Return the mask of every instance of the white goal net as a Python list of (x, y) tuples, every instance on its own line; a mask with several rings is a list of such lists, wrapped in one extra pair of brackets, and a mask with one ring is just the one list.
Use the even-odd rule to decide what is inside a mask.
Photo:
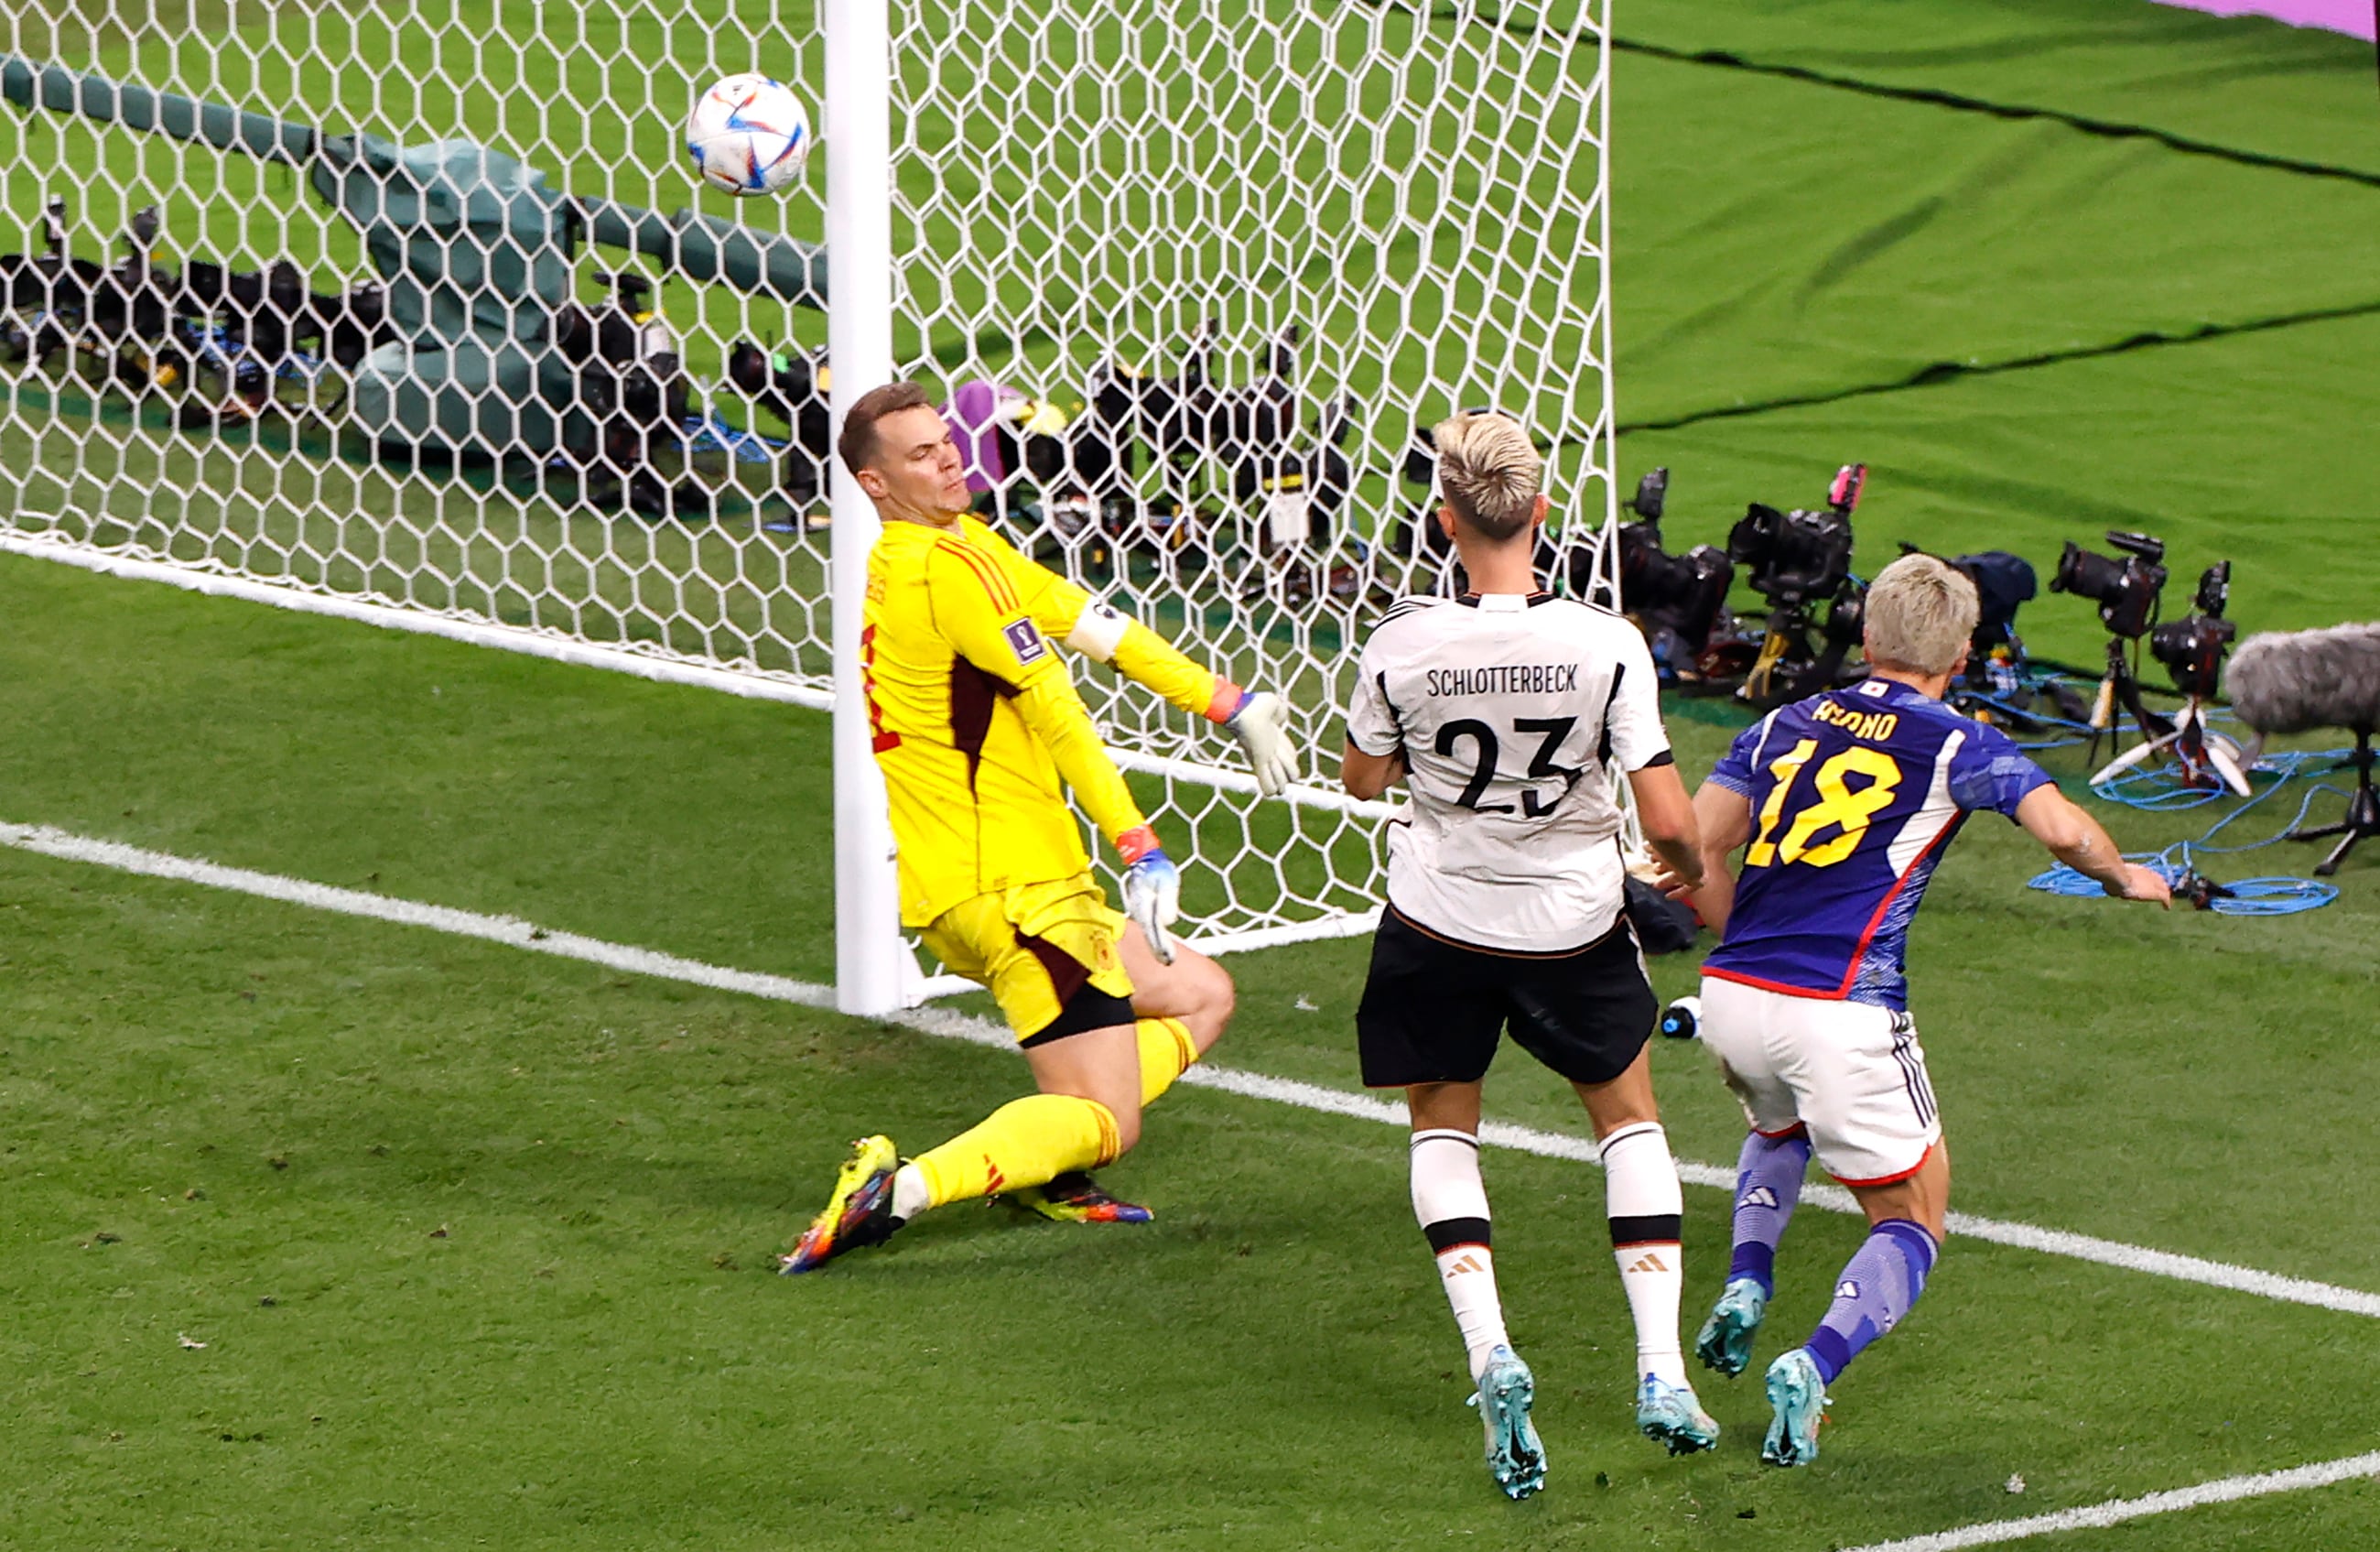
[[(421, 6), (47, 0), (1, 24), (0, 546), (822, 706), (831, 682), (825, 485), (823, 165), (782, 200), (737, 201), (695, 189), (676, 142), (686, 104), (713, 78), (756, 68), (821, 98), (820, 6), (753, 3), (695, 8), (513, 0)], [(1389, 598), (1450, 584), (1416, 431), (1460, 407), (1493, 404), (1525, 418), (1547, 446), (1557, 576), (1576, 590), (1609, 573), (1597, 539), (1612, 510), (1604, 0), (1546, 6), (1261, 0), (892, 0), (894, 359), (950, 406), (991, 519), (1028, 550), (1229, 673), (1294, 702), (1311, 783), (1288, 804), (1257, 804), (1223, 738), (1096, 669), (1078, 678), (1185, 876), (1185, 910), (1208, 940), (1244, 943), (1345, 930), (1375, 903), (1377, 818), (1329, 793), (1354, 651)]]

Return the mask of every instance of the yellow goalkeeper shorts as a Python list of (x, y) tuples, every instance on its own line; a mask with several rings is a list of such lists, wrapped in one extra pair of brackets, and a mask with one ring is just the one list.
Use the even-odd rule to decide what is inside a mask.
[(1134, 1020), (1128, 1005), (1134, 990), (1118, 948), (1126, 920), (1110, 907), (1096, 876), (1086, 872), (1072, 878), (1024, 885), (971, 898), (945, 911), (922, 932), (921, 939), (951, 971), (989, 988), (1021, 1044)]

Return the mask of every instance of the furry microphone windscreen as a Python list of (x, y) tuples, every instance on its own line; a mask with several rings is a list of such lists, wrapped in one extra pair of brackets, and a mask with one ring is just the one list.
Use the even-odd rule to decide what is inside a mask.
[(2233, 707), (2244, 722), (2262, 734), (2290, 734), (2322, 727), (2380, 730), (2380, 623), (2362, 623), (2290, 633), (2265, 632), (2250, 637), (2233, 654), (2228, 677)]

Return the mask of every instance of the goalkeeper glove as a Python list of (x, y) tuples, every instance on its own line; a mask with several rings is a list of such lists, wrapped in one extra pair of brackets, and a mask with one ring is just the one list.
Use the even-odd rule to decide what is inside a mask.
[(1174, 961), (1174, 948), (1168, 928), (1179, 916), (1180, 878), (1177, 868), (1159, 847), (1153, 829), (1145, 825), (1118, 837), (1116, 846), (1127, 865), (1123, 886), (1123, 912), (1129, 921), (1139, 925), (1151, 949), (1160, 962), (1170, 964)]
[(1277, 797), (1294, 776), (1294, 764), (1286, 724), (1288, 708), (1279, 696), (1270, 692), (1243, 691), (1235, 709), (1222, 720), (1238, 739), (1255, 774), (1261, 796)]

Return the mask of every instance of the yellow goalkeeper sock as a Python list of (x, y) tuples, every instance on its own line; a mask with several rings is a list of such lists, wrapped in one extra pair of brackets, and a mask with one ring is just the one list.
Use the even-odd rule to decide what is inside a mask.
[(1140, 1018), (1136, 1024), (1144, 1108), (1164, 1094), (1186, 1068), (1196, 1062), (1199, 1053), (1187, 1027), (1179, 1020), (1168, 1018)]
[(1097, 1167), (1111, 1161), (1121, 1150), (1117, 1123), (1111, 1110), (1096, 1101), (1066, 1095), (1036, 1094), (1010, 1102), (969, 1130), (917, 1157), (913, 1162), (928, 1189), (929, 1208), (1046, 1182), (1059, 1173)]

